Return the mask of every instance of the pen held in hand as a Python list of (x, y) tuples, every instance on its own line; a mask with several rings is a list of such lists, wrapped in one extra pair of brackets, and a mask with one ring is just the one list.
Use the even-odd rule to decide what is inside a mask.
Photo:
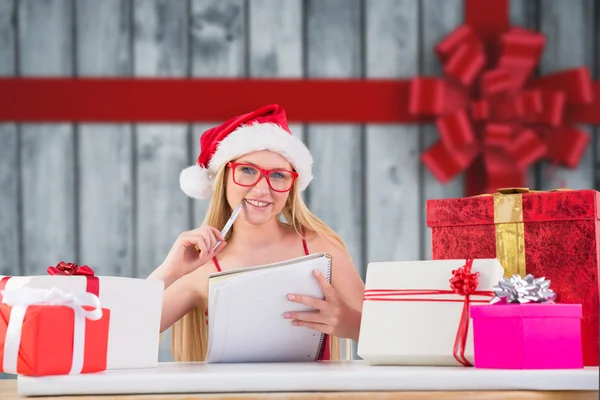
[[(232, 214), (228, 220), (224, 227), (221, 231), (221, 236), (224, 238), (231, 228), (233, 224), (242, 209), (243, 203), (242, 201), (233, 211)], [(212, 249), (213, 253), (215, 251), (217, 247), (221, 244), (222, 240), (217, 240), (217, 242), (213, 248)], [(200, 251), (198, 245), (196, 245), (196, 249), (199, 253)]]

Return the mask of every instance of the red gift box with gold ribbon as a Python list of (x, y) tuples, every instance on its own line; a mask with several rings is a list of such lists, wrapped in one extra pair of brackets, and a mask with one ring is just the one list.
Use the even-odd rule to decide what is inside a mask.
[(427, 225), (432, 233), (432, 259), (498, 258), (505, 269), (505, 276), (530, 274), (550, 280), (557, 295), (556, 302), (583, 304), (582, 333), (584, 365), (597, 367), (599, 352), (599, 310), (600, 220), (600, 192), (589, 190), (560, 190), (540, 192), (516, 189), (500, 189), (496, 194), (452, 199), (427, 200)]

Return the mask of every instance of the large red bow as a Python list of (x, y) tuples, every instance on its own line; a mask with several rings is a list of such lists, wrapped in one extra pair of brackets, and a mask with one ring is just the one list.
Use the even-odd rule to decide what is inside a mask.
[[(435, 117), (441, 140), (428, 149), (421, 157), (424, 163), (441, 182), (447, 182), (480, 159), (486, 177), (484, 186), (474, 189), (481, 193), (495, 191), (498, 187), (523, 186), (527, 168), (544, 157), (557, 164), (572, 168), (577, 166), (590, 139), (587, 133), (571, 125), (567, 117), (579, 107), (592, 102), (592, 82), (587, 68), (577, 68), (534, 80), (530, 77), (540, 59), (545, 42), (542, 34), (514, 27), (501, 35), (496, 47), (484, 41), (470, 25), (462, 25), (438, 44), (436, 51), (442, 63), (446, 78), (418, 77), (411, 81), (409, 111), (415, 115)], [(500, 49), (499, 54), (494, 54), (494, 49)]]

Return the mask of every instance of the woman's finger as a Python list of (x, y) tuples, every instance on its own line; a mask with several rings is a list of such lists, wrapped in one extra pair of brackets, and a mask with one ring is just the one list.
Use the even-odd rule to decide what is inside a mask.
[(197, 244), (196, 249), (198, 251), (203, 251), (207, 253), (210, 248), (210, 241), (206, 236), (205, 232), (199, 231), (201, 232), (194, 232), (190, 234), (193, 239)]
[(217, 239), (223, 241), (224, 239), (220, 231), (217, 229), (213, 227), (209, 227), (211, 228), (211, 231)]
[(323, 324), (327, 323), (327, 319), (323, 314), (318, 311), (295, 311), (293, 312), (285, 312), (283, 315), (284, 318), (288, 319), (305, 321), (306, 322), (311, 322)]
[(185, 247), (189, 247), (194, 246), (196, 245), (198, 240), (196, 235), (191, 232), (185, 232), (180, 235), (180, 243)]
[(227, 243), (228, 242), (222, 241), (221, 242), (215, 249), (213, 253), (213, 255), (217, 255)]
[(192, 231), (181, 235), (182, 243), (185, 247), (195, 246), (196, 251), (200, 252), (204, 252), (205, 255), (208, 251), (207, 241), (202, 234), (198, 233)]
[(298, 320), (294, 320), (293, 319), (292, 324), (296, 326), (301, 326), (309, 328), (314, 330), (323, 332), (327, 334), (332, 334), (332, 330), (331, 326), (323, 324)]
[(222, 236), (218, 230), (216, 228), (208, 227), (206, 234), (209, 236), (211, 241), (210, 243), (210, 247), (211, 251), (217, 246), (218, 240), (223, 241)]
[(195, 236), (192, 240), (194, 241), (196, 250), (199, 252), (199, 256), (203, 256), (207, 253), (208, 249), (205, 242), (202, 237)]
[(294, 294), (288, 294), (288, 300), (296, 302), (321, 311), (325, 310), (330, 307), (327, 301), (310, 296)]

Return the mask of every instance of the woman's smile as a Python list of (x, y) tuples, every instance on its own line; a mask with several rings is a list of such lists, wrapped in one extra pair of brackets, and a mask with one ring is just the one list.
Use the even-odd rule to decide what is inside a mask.
[(272, 204), (270, 202), (262, 201), (251, 199), (245, 199), (245, 201), (246, 203), (254, 208), (263, 208), (263, 209), (267, 207)]

